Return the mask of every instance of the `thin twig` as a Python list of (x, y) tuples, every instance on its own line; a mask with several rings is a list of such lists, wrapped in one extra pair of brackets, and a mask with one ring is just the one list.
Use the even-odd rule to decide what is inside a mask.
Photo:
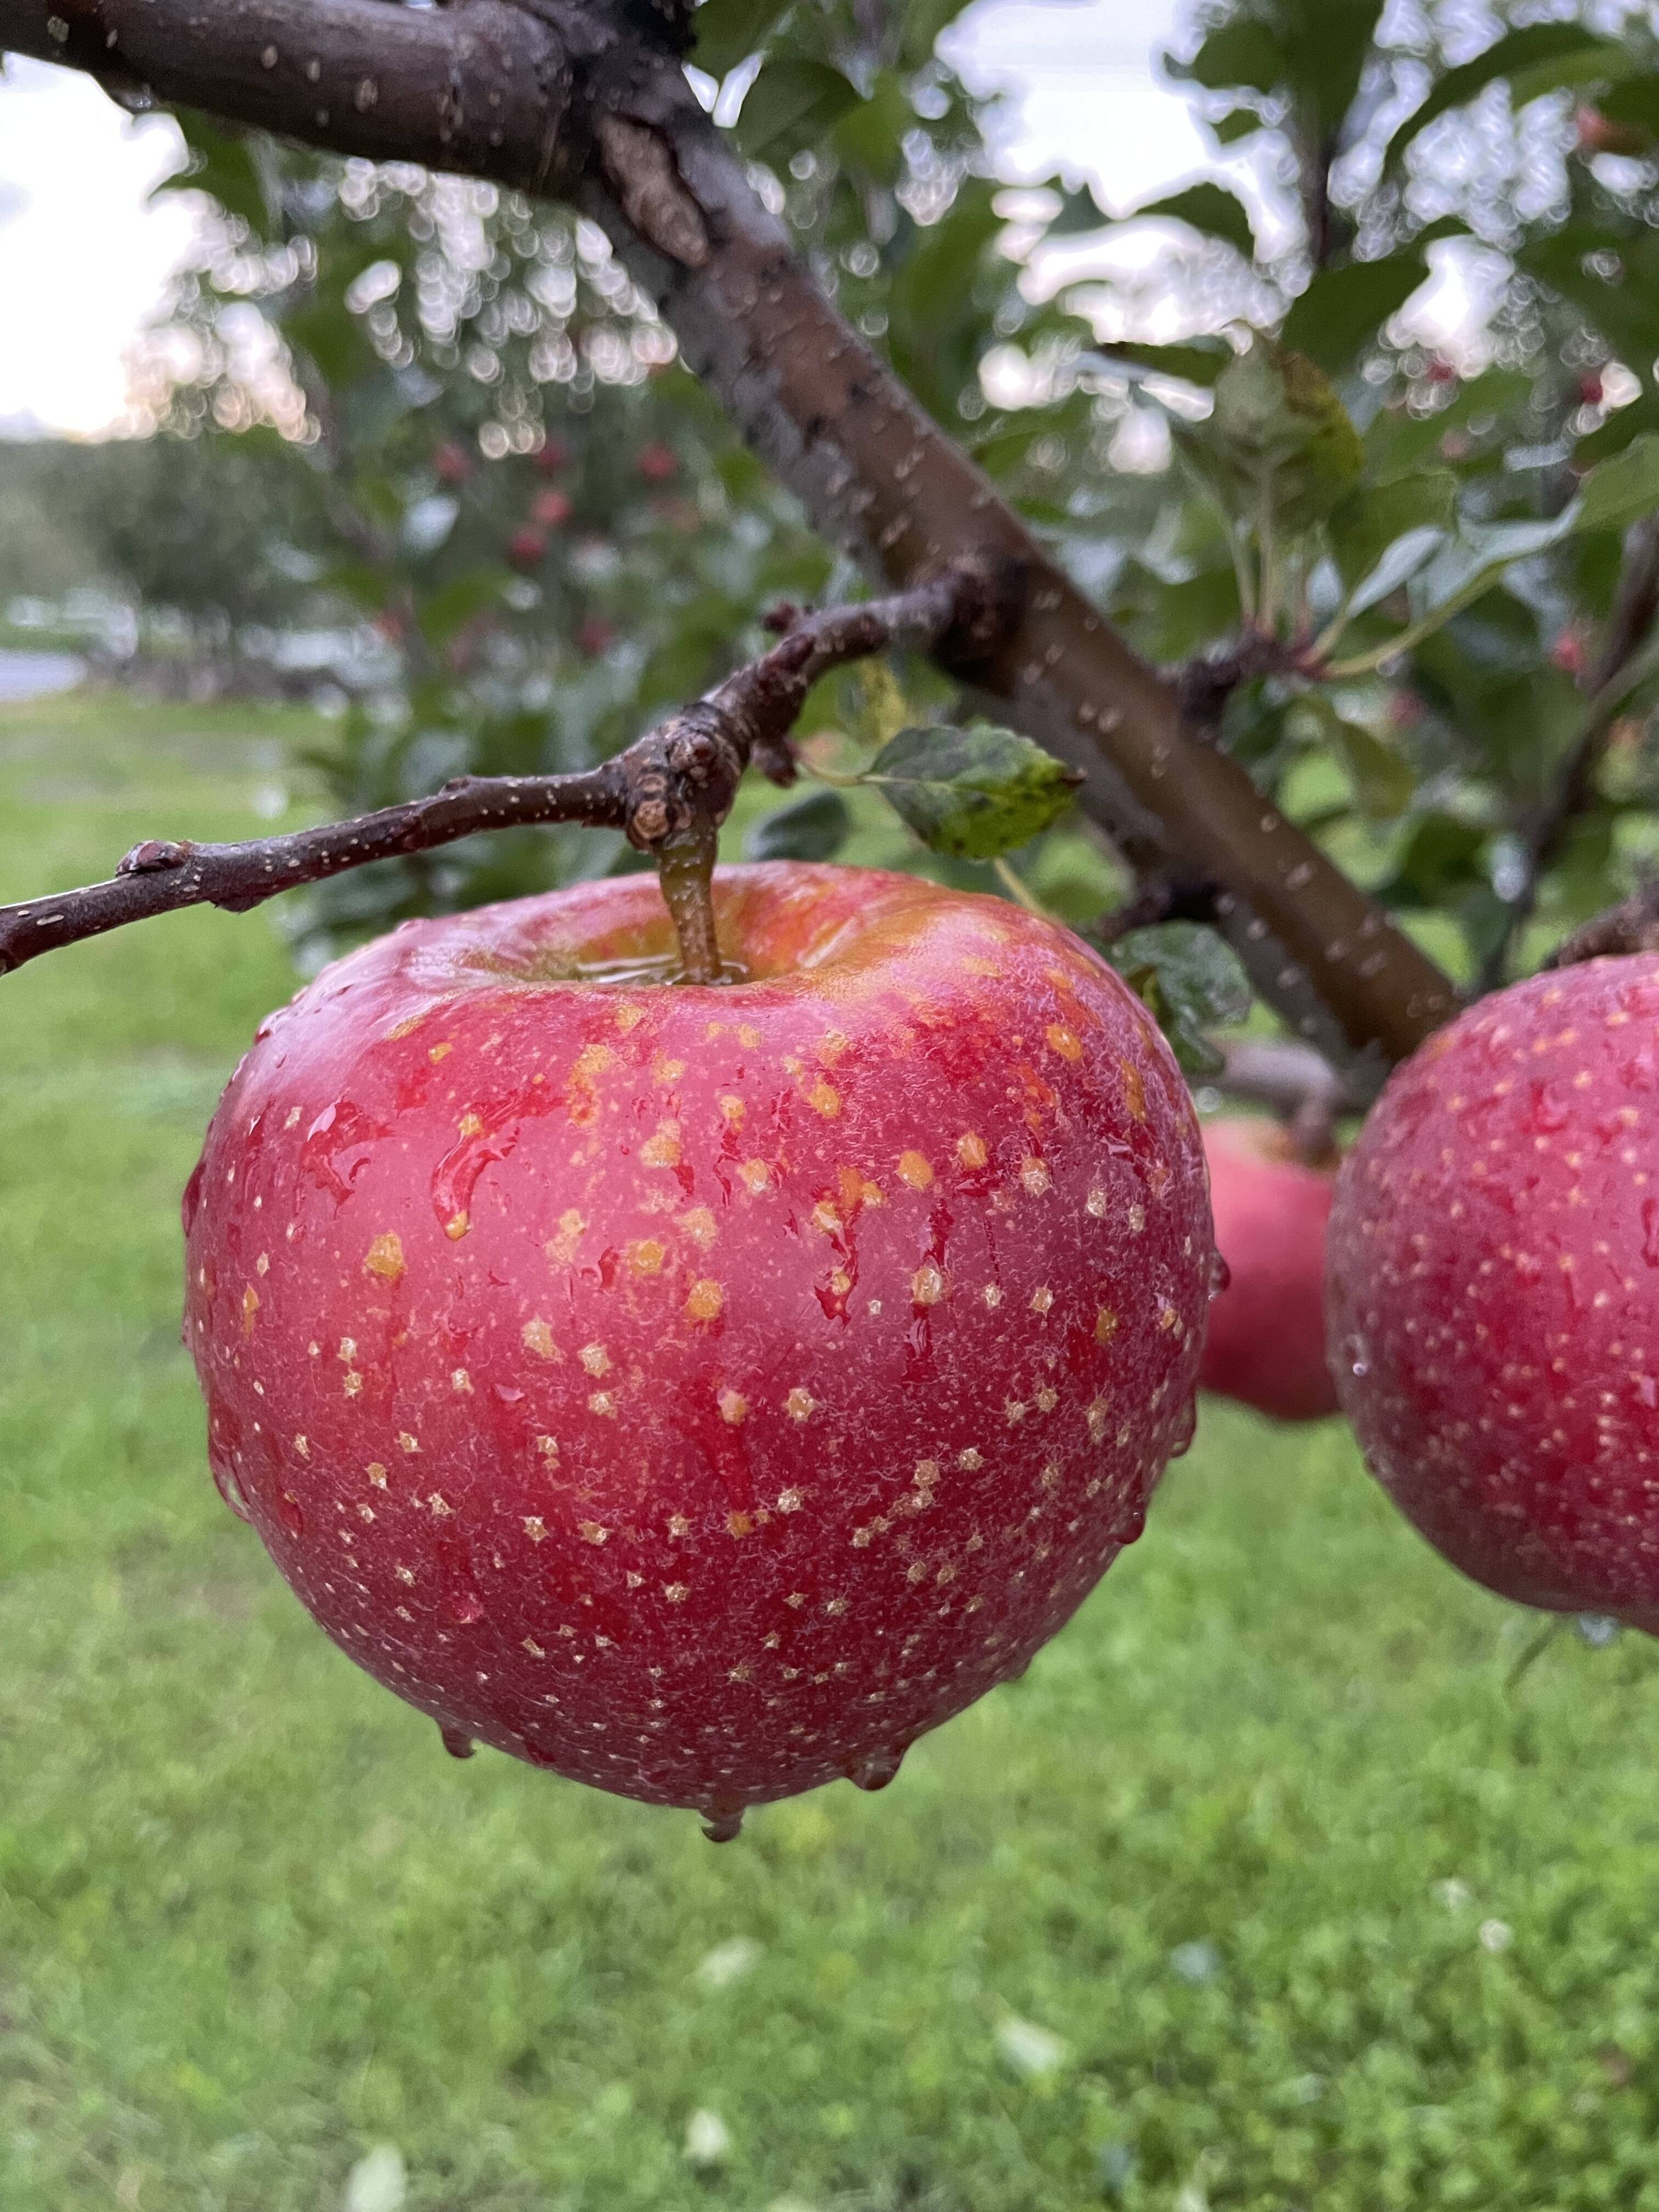
[(112, 880), (0, 908), (0, 975), (42, 954), (161, 914), (204, 903), (240, 914), (287, 890), (379, 860), (419, 854), (483, 831), (570, 822), (617, 830), (667, 868), (678, 890), (673, 909), (688, 981), (714, 981), (719, 971), (711, 914), (700, 912), (687, 878), (701, 870), (704, 907), (714, 836), (729, 811), (741, 776), (751, 761), (776, 783), (792, 783), (796, 769), (787, 735), (812, 684), (832, 668), (885, 650), (981, 646), (1000, 618), (979, 569), (965, 561), (892, 598), (802, 616), (778, 645), (600, 767), (570, 775), (455, 779), (434, 795), (362, 817), (283, 836), (225, 846), (151, 839), (128, 853)]
[(1594, 917), (1568, 935), (1542, 963), (1546, 969), (1559, 969), (1595, 958), (1659, 951), (1659, 879), (1653, 880), (1615, 906)]

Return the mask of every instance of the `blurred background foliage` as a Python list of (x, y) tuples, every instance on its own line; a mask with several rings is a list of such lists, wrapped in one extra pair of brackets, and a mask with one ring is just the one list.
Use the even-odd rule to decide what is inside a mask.
[[(1226, 0), (1200, 9), (1167, 67), (1248, 187), (1212, 179), (1113, 216), (1066, 178), (1010, 188), (993, 171), (986, 111), (933, 52), (961, 0), (705, 0), (693, 64), (823, 285), (1142, 652), (1180, 674), (1195, 721), (1462, 976), (1496, 981), (1643, 874), (1659, 844), (1654, 611), (1659, 604), (1659, 47), (1644, 12), (1613, 6), (1494, 10), (1455, 0)], [(166, 187), (204, 196), (200, 250), (143, 357), (155, 439), (9, 455), (0, 520), (33, 506), (52, 526), (25, 578), (0, 546), (0, 589), (47, 599), (90, 579), (118, 592), (138, 665), (324, 696), (336, 716), (319, 763), (342, 811), (413, 796), (464, 770), (548, 772), (590, 764), (759, 647), (765, 608), (859, 590), (676, 359), (672, 339), (589, 223), (484, 185), (324, 157), (185, 118), (190, 162)], [(812, 793), (750, 833), (752, 851), (875, 860), (1035, 897), (1085, 926), (1128, 888), (1074, 813), (997, 864), (925, 852), (868, 791)], [(601, 832), (495, 836), (319, 886), (294, 920), (305, 964), (391, 921), (637, 864)], [(907, 725), (948, 720), (950, 694), (926, 668), (854, 670), (827, 684), (801, 723), (808, 761), (845, 775)], [(1138, 278), (1103, 279), (1097, 251), (1122, 222), (1158, 222), (1164, 248)], [(1191, 1000), (1214, 955), (1172, 927), (1161, 997)], [(1439, 351), (1420, 343), (1407, 306), (1428, 282), (1464, 301)]]

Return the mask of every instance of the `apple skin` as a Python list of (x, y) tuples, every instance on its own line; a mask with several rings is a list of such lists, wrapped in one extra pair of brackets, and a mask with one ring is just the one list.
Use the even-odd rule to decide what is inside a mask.
[(1204, 1127), (1216, 1244), (1227, 1267), (1228, 1281), (1212, 1301), (1199, 1386), (1286, 1421), (1317, 1420), (1338, 1411), (1337, 1393), (1326, 1362), (1323, 1297), (1324, 1241), (1335, 1184), (1334, 1170), (1312, 1168), (1296, 1158), (1287, 1134), (1271, 1121), (1237, 1117), (1210, 1121)]
[(654, 879), (635, 875), (401, 928), (334, 965), (263, 1025), (217, 1109), (186, 1195), (187, 1334), (208, 1406), (214, 1474), (320, 1625), (359, 1665), (437, 1721), (457, 1751), (474, 1739), (609, 1791), (702, 1810), (730, 1832), (742, 1808), (848, 1776), (878, 1787), (910, 1742), (1024, 1666), (1142, 1528), (1146, 1495), (1188, 1437), (1212, 1252), (1201, 1141), (1186, 1086), (1148, 1014), (1098, 957), (1066, 932), (999, 901), (876, 871), (776, 863), (717, 872), (720, 941), (753, 979), (713, 988), (577, 977), (577, 963), (666, 962), (670, 930)]
[(1391, 1077), (1341, 1172), (1327, 1243), (1328, 1346), (1339, 1394), (1372, 1471), (1418, 1529), (1461, 1571), (1498, 1593), (1544, 1610), (1603, 1613), (1659, 1633), (1659, 956), (1641, 954), (1541, 975), (1485, 999), (1431, 1038)]

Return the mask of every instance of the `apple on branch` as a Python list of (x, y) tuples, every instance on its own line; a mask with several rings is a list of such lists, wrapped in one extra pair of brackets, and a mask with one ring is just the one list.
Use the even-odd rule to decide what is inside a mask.
[(1341, 1172), (1328, 1242), (1328, 1344), (1340, 1395), (1373, 1473), (1420, 1533), (1466, 1574), (1498, 1593), (1547, 1611), (1605, 1613), (1659, 1633), (1659, 955), (1644, 952), (1548, 971), (1486, 998), (1433, 1037), (1392, 1076)]
[(744, 1808), (843, 1777), (878, 1788), (912, 1741), (1024, 1667), (1141, 1529), (1148, 1493), (1188, 1437), (1212, 1255), (1201, 1145), (1187, 1086), (1148, 1012), (1097, 956), (1059, 927), (1000, 901), (878, 872), (779, 863), (720, 872), (714, 885), (727, 982), (670, 988), (672, 933), (655, 883), (631, 876), (398, 930), (330, 969), (263, 1026), (219, 1107), (186, 1195), (187, 1334), (208, 1405), (215, 1476), (325, 1629), (357, 1663), (436, 1721), (457, 1753), (477, 1741), (612, 1792), (702, 1811), (716, 1837), (734, 1833)]

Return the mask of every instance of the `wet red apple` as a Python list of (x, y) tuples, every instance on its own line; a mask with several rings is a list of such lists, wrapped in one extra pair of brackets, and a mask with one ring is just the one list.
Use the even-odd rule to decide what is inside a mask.
[(1390, 1079), (1342, 1171), (1328, 1237), (1328, 1344), (1340, 1395), (1373, 1472), (1420, 1532), (1462, 1571), (1500, 1594), (1546, 1610), (1605, 1613), (1659, 1633), (1659, 956), (1603, 960), (1536, 977), (1485, 999), (1422, 1047)]
[(911, 1741), (1023, 1667), (1140, 1531), (1147, 1493), (1188, 1437), (1212, 1254), (1200, 1134), (1182, 1078), (1139, 1001), (1074, 937), (1003, 902), (878, 872), (779, 864), (720, 871), (715, 890), (722, 944), (743, 981), (671, 988), (668, 923), (654, 880), (629, 877), (400, 929), (331, 968), (264, 1026), (223, 1097), (186, 1195), (187, 1333), (208, 1404), (215, 1475), (318, 1620), (355, 1661), (439, 1723), (456, 1750), (476, 1740), (607, 1790), (701, 1810), (727, 1833), (744, 1807), (845, 1776), (877, 1787)]
[(1204, 1126), (1216, 1244), (1228, 1269), (1227, 1285), (1212, 1302), (1199, 1384), (1283, 1420), (1314, 1420), (1337, 1411), (1336, 1391), (1326, 1363), (1323, 1301), (1324, 1238), (1334, 1186), (1334, 1170), (1311, 1167), (1297, 1158), (1291, 1136), (1272, 1120), (1232, 1117)]

